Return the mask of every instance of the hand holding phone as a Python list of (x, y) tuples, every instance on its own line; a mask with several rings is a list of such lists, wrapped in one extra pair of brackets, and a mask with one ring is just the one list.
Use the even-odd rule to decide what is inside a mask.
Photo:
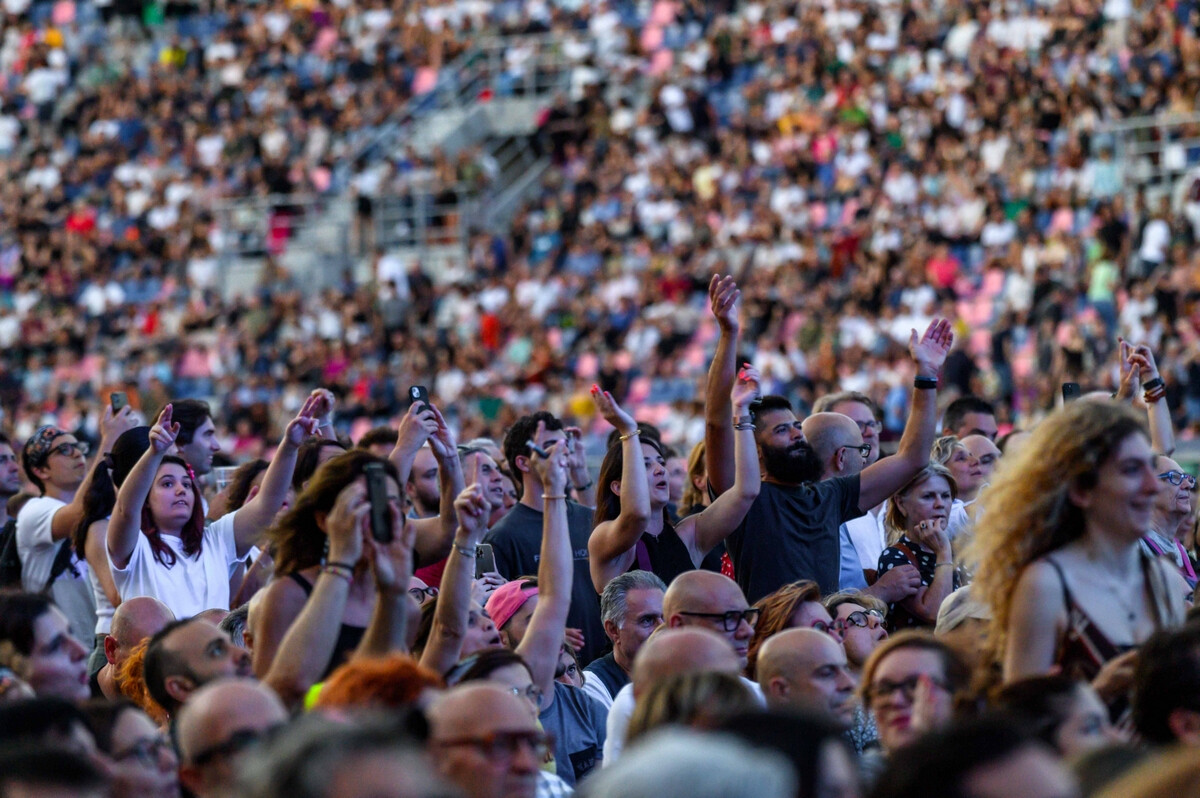
[(415, 385), (410, 387), (409, 394), (412, 404), (421, 404), (428, 408), (429, 405), (429, 396), (427, 388), (422, 385)]
[(114, 415), (121, 411), (128, 403), (127, 393), (123, 392), (112, 392), (110, 395), (110, 401), (112, 409)]
[(1075, 382), (1063, 382), (1061, 388), (1064, 404), (1077, 399), (1081, 396), (1081, 389), (1079, 384)]
[(394, 537), (391, 515), (387, 493), (387, 475), (382, 463), (375, 462), (364, 465), (364, 475), (366, 480), (368, 497), (370, 505), (370, 520), (372, 537), (379, 543), (391, 543)]

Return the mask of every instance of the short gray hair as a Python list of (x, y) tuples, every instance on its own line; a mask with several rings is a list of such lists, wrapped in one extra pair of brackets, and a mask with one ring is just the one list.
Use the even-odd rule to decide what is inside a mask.
[(644, 589), (657, 589), (665, 592), (666, 586), (662, 579), (650, 572), (642, 570), (633, 570), (615, 577), (605, 587), (600, 597), (602, 620), (603, 624), (612, 621), (620, 628), (627, 610), (627, 595), (631, 590)]
[(845, 390), (839, 392), (828, 394), (818, 398), (814, 403), (812, 410), (813, 414), (824, 412), (835, 412), (831, 409), (844, 402), (855, 402), (860, 403), (868, 407), (877, 420), (881, 415), (879, 407), (871, 398), (862, 392), (850, 390)]
[(249, 605), (246, 603), (231, 611), (225, 616), (218, 625), (221, 630), (226, 632), (236, 646), (244, 648), (245, 644), (244, 636), (247, 624)]
[(309, 715), (291, 723), (281, 735), (269, 741), (255, 756), (246, 758), (240, 772), (237, 794), (243, 798), (323, 798), (338, 768), (353, 758), (382, 753), (404, 760), (421, 795), (427, 798), (452, 798), (459, 793), (438, 778), (422, 753), (420, 737), (428, 731), (414, 726), (424, 726), (424, 720), (410, 715), (397, 719), (373, 719), (356, 726), (348, 726), (327, 719)]
[(665, 796), (689, 796), (693, 798), (791, 798), (796, 795), (796, 781), (791, 764), (776, 752), (753, 748), (731, 736), (698, 732), (688, 729), (669, 727), (646, 737), (627, 751), (613, 764), (601, 770), (585, 782), (577, 794), (581, 798), (661, 798)]

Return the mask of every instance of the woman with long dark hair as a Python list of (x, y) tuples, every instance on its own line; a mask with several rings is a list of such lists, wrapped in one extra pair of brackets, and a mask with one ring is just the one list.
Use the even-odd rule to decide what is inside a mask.
[(760, 376), (752, 366), (744, 365), (731, 392), (735, 430), (735, 480), (733, 486), (700, 512), (684, 517), (673, 527), (668, 516), (669, 490), (664, 455), (658, 442), (640, 437), (637, 422), (619, 406), (610, 393), (593, 386), (592, 397), (600, 414), (621, 433), (619, 441), (609, 449), (599, 473), (593, 535), (589, 538), (590, 568), (594, 587), (600, 593), (613, 577), (636, 568), (653, 572), (668, 584), (678, 574), (705, 566), (714, 571), (720, 571), (719, 554), (705, 563), (706, 558), (741, 522), (760, 491), (760, 471), (749, 407), (759, 393)]
[(229, 609), (229, 567), (245, 557), (285, 501), (299, 445), (316, 429), (315, 400), (311, 396), (288, 426), (257, 496), (236, 512), (206, 525), (200, 492), (191, 469), (183, 459), (167, 453), (173, 449), (181, 426), (172, 420), (172, 406), (168, 403), (149, 433), (149, 446), (120, 487), (106, 533), (107, 551), (116, 587), (121, 596), (149, 595), (160, 600), (179, 617), (188, 617), (212, 608)]

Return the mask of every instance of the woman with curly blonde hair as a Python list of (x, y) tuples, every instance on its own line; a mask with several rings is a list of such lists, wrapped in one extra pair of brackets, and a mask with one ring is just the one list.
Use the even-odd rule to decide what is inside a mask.
[(982, 500), (984, 504), (969, 557), (976, 567), (975, 592), (991, 608), (990, 653), (1002, 666), (1004, 681), (1051, 672), (1056, 667), (1069, 677), (1092, 681), (1109, 703), (1123, 696), (1128, 680), (1115, 678), (1127, 660), (1118, 658), (1131, 651), (1157, 629), (1182, 623), (1186, 588), (1163, 564), (1143, 555), (1137, 542), (1149, 527), (1159, 479), (1144, 422), (1128, 407), (1107, 401), (1078, 401), (1051, 415), (1034, 430), (1027, 446), (1002, 465)]

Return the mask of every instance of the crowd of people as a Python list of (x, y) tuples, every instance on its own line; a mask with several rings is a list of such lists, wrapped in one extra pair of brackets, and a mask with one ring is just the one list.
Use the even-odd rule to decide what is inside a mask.
[[(1107, 124), (1140, 116), (1187, 120), (1199, 88), (1200, 7), (1110, 0), (1005, 3), (702, 2), (167, 2), (6, 0), (0, 22), (0, 168), (8, 177), (0, 212), (0, 796), (505, 796), (948, 796), (1048, 798), (1183, 796), (1200, 784), (1200, 627), (1191, 606), (1197, 577), (1196, 477), (1171, 456), (1200, 429), (1200, 282), (1194, 196), (1173, 207), (1165, 186), (1140, 186)], [(541, 46), (571, 63), (571, 91), (546, 107), (537, 144), (555, 165), (504, 233), (474, 232), (461, 281), (447, 281), (372, 241), (375, 200), (483, 190), (496, 175), (484, 158), (363, 150), (395, 113), (459, 78), (451, 66), (481, 36), (550, 33), (506, 50), (496, 90), (517, 93)], [(347, 274), (319, 293), (272, 258), (248, 296), (225, 296), (215, 255), (229, 237), (212, 210), (224, 198), (351, 195), (371, 280)], [(262, 241), (269, 257), (289, 246), (283, 217)]]
[(1200, 744), (1200, 625), (1191, 607), (1197, 569), (1196, 479), (1169, 456), (1176, 447), (1162, 380), (1151, 348), (1120, 341), (1121, 390), (1069, 400), (1030, 429), (1000, 434), (996, 409), (983, 398), (942, 396), (955, 325), (940, 317), (908, 337), (910, 409), (895, 453), (881, 454), (882, 410), (866, 393), (848, 389), (817, 397), (808, 415), (766, 388), (759, 368), (738, 358), (743, 296), (733, 277), (713, 275), (707, 296), (718, 338), (704, 386), (704, 437), (685, 458), (597, 383), (590, 400), (611, 431), (599, 473), (589, 467), (584, 433), (544, 408), (515, 419), (502, 438), (462, 441), (428, 390), (416, 385), (398, 427), (378, 426), (352, 442), (336, 433), (336, 396), (316, 388), (285, 427), (275, 452), (213, 480), (221, 448), (211, 407), (189, 396), (169, 400), (146, 426), (120, 398), (101, 408), (97, 455), (71, 431), (45, 424), (22, 442), (0, 441), (6, 517), (0, 547), (0, 793), (5, 795), (222, 796), (582, 796), (1008, 796), (1030, 798), (1177, 796), (1200, 783), (1194, 747)]

